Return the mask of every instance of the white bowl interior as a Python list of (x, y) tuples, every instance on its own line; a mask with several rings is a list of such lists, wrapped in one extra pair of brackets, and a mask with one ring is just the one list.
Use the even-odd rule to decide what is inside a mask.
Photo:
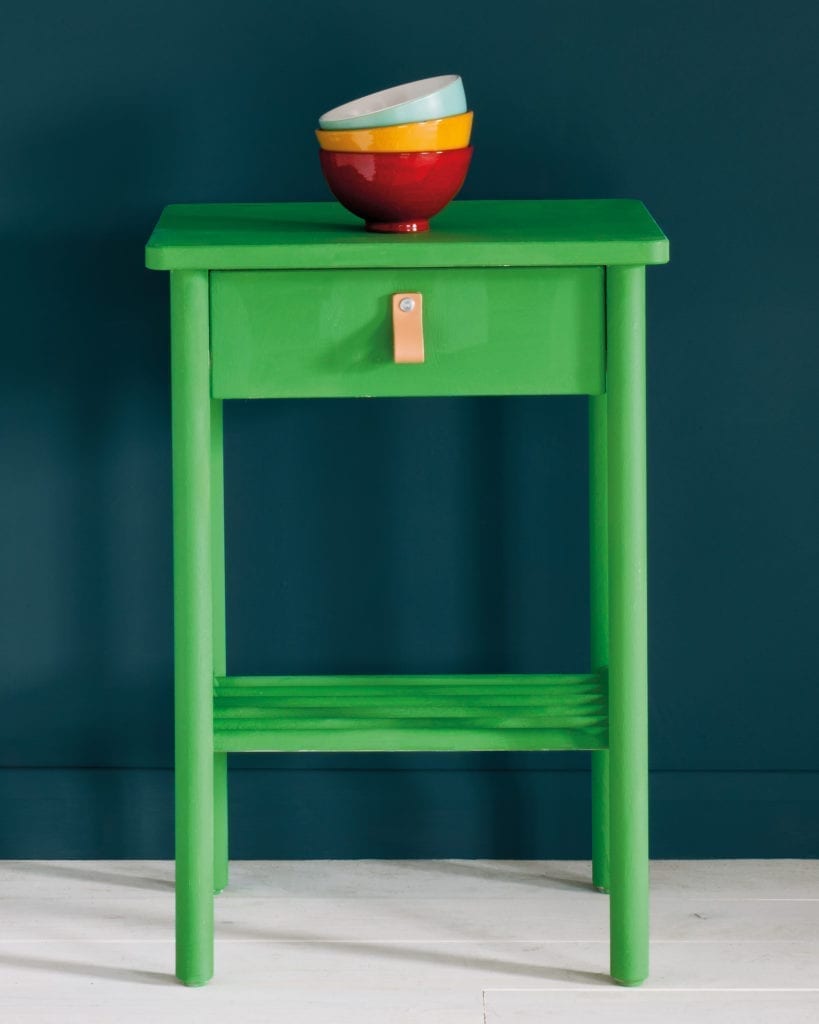
[(404, 103), (429, 96), (459, 80), (458, 74), (433, 77), (399, 85), (358, 98), (328, 111), (321, 116), (321, 120), (339, 120), (371, 114), (398, 106)]

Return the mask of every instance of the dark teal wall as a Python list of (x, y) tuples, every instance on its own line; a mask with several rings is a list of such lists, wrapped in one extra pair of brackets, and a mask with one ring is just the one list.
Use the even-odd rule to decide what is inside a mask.
[[(3, 315), (0, 403), (2, 575), (0, 713), (0, 856), (168, 856), (171, 849), (171, 624), (167, 280), (144, 270), (142, 246), (162, 206), (168, 202), (326, 199), (311, 130), (319, 112), (355, 95), (411, 78), (458, 70), (476, 112), (475, 158), (463, 198), (640, 196), (672, 238), (672, 264), (649, 272), (650, 545), (653, 852), (660, 857), (819, 854), (819, 673), (814, 656), (819, 588), (816, 383), (819, 377), (816, 5), (811, 3), (531, 2), (480, 8), (438, 0), (411, 5), (303, 3), (288, 8), (261, 0), (143, 0), (138, 4), (33, 2), (6, 13), (0, 39), (2, 148), (0, 202)], [(563, 670), (583, 667), (587, 654), (585, 409), (581, 400), (522, 400), (237, 404), (226, 413), (230, 663), (235, 672)], [(232, 841), (237, 856), (582, 856), (588, 853), (588, 781), (584, 756), (246, 758), (234, 771)]]

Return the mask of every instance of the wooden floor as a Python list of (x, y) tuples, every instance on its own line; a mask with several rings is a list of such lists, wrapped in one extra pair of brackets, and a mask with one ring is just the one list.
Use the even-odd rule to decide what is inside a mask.
[(494, 1024), (692, 1022), (696, 1024), (802, 1024), (819, 1019), (819, 861), (656, 862), (652, 869), (652, 979), (641, 989), (620, 989), (608, 982), (607, 897), (592, 890), (588, 863), (467, 861), (238, 862), (231, 865), (231, 887), (217, 899), (217, 974), (208, 988), (186, 989), (173, 981), (172, 865), (165, 862), (0, 862), (0, 1021), (46, 1024), (162, 1024), (225, 1024), (416, 1024)]

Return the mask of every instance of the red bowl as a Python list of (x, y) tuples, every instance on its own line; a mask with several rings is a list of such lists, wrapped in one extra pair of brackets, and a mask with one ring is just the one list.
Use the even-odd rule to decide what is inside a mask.
[(429, 220), (449, 203), (459, 191), (465, 179), (473, 151), (472, 146), (460, 149), (431, 152), (382, 153), (340, 152), (320, 150), (321, 167), (331, 191), (341, 204), (366, 221), (366, 230), (382, 232), (415, 232), (429, 230)]

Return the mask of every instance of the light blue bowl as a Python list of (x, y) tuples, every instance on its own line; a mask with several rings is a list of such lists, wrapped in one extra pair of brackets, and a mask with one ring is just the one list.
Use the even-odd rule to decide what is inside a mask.
[(328, 111), (319, 118), (320, 129), (337, 130), (384, 127), (453, 116), (467, 112), (467, 105), (461, 78), (455, 74), (429, 78), (400, 85), (365, 96)]

